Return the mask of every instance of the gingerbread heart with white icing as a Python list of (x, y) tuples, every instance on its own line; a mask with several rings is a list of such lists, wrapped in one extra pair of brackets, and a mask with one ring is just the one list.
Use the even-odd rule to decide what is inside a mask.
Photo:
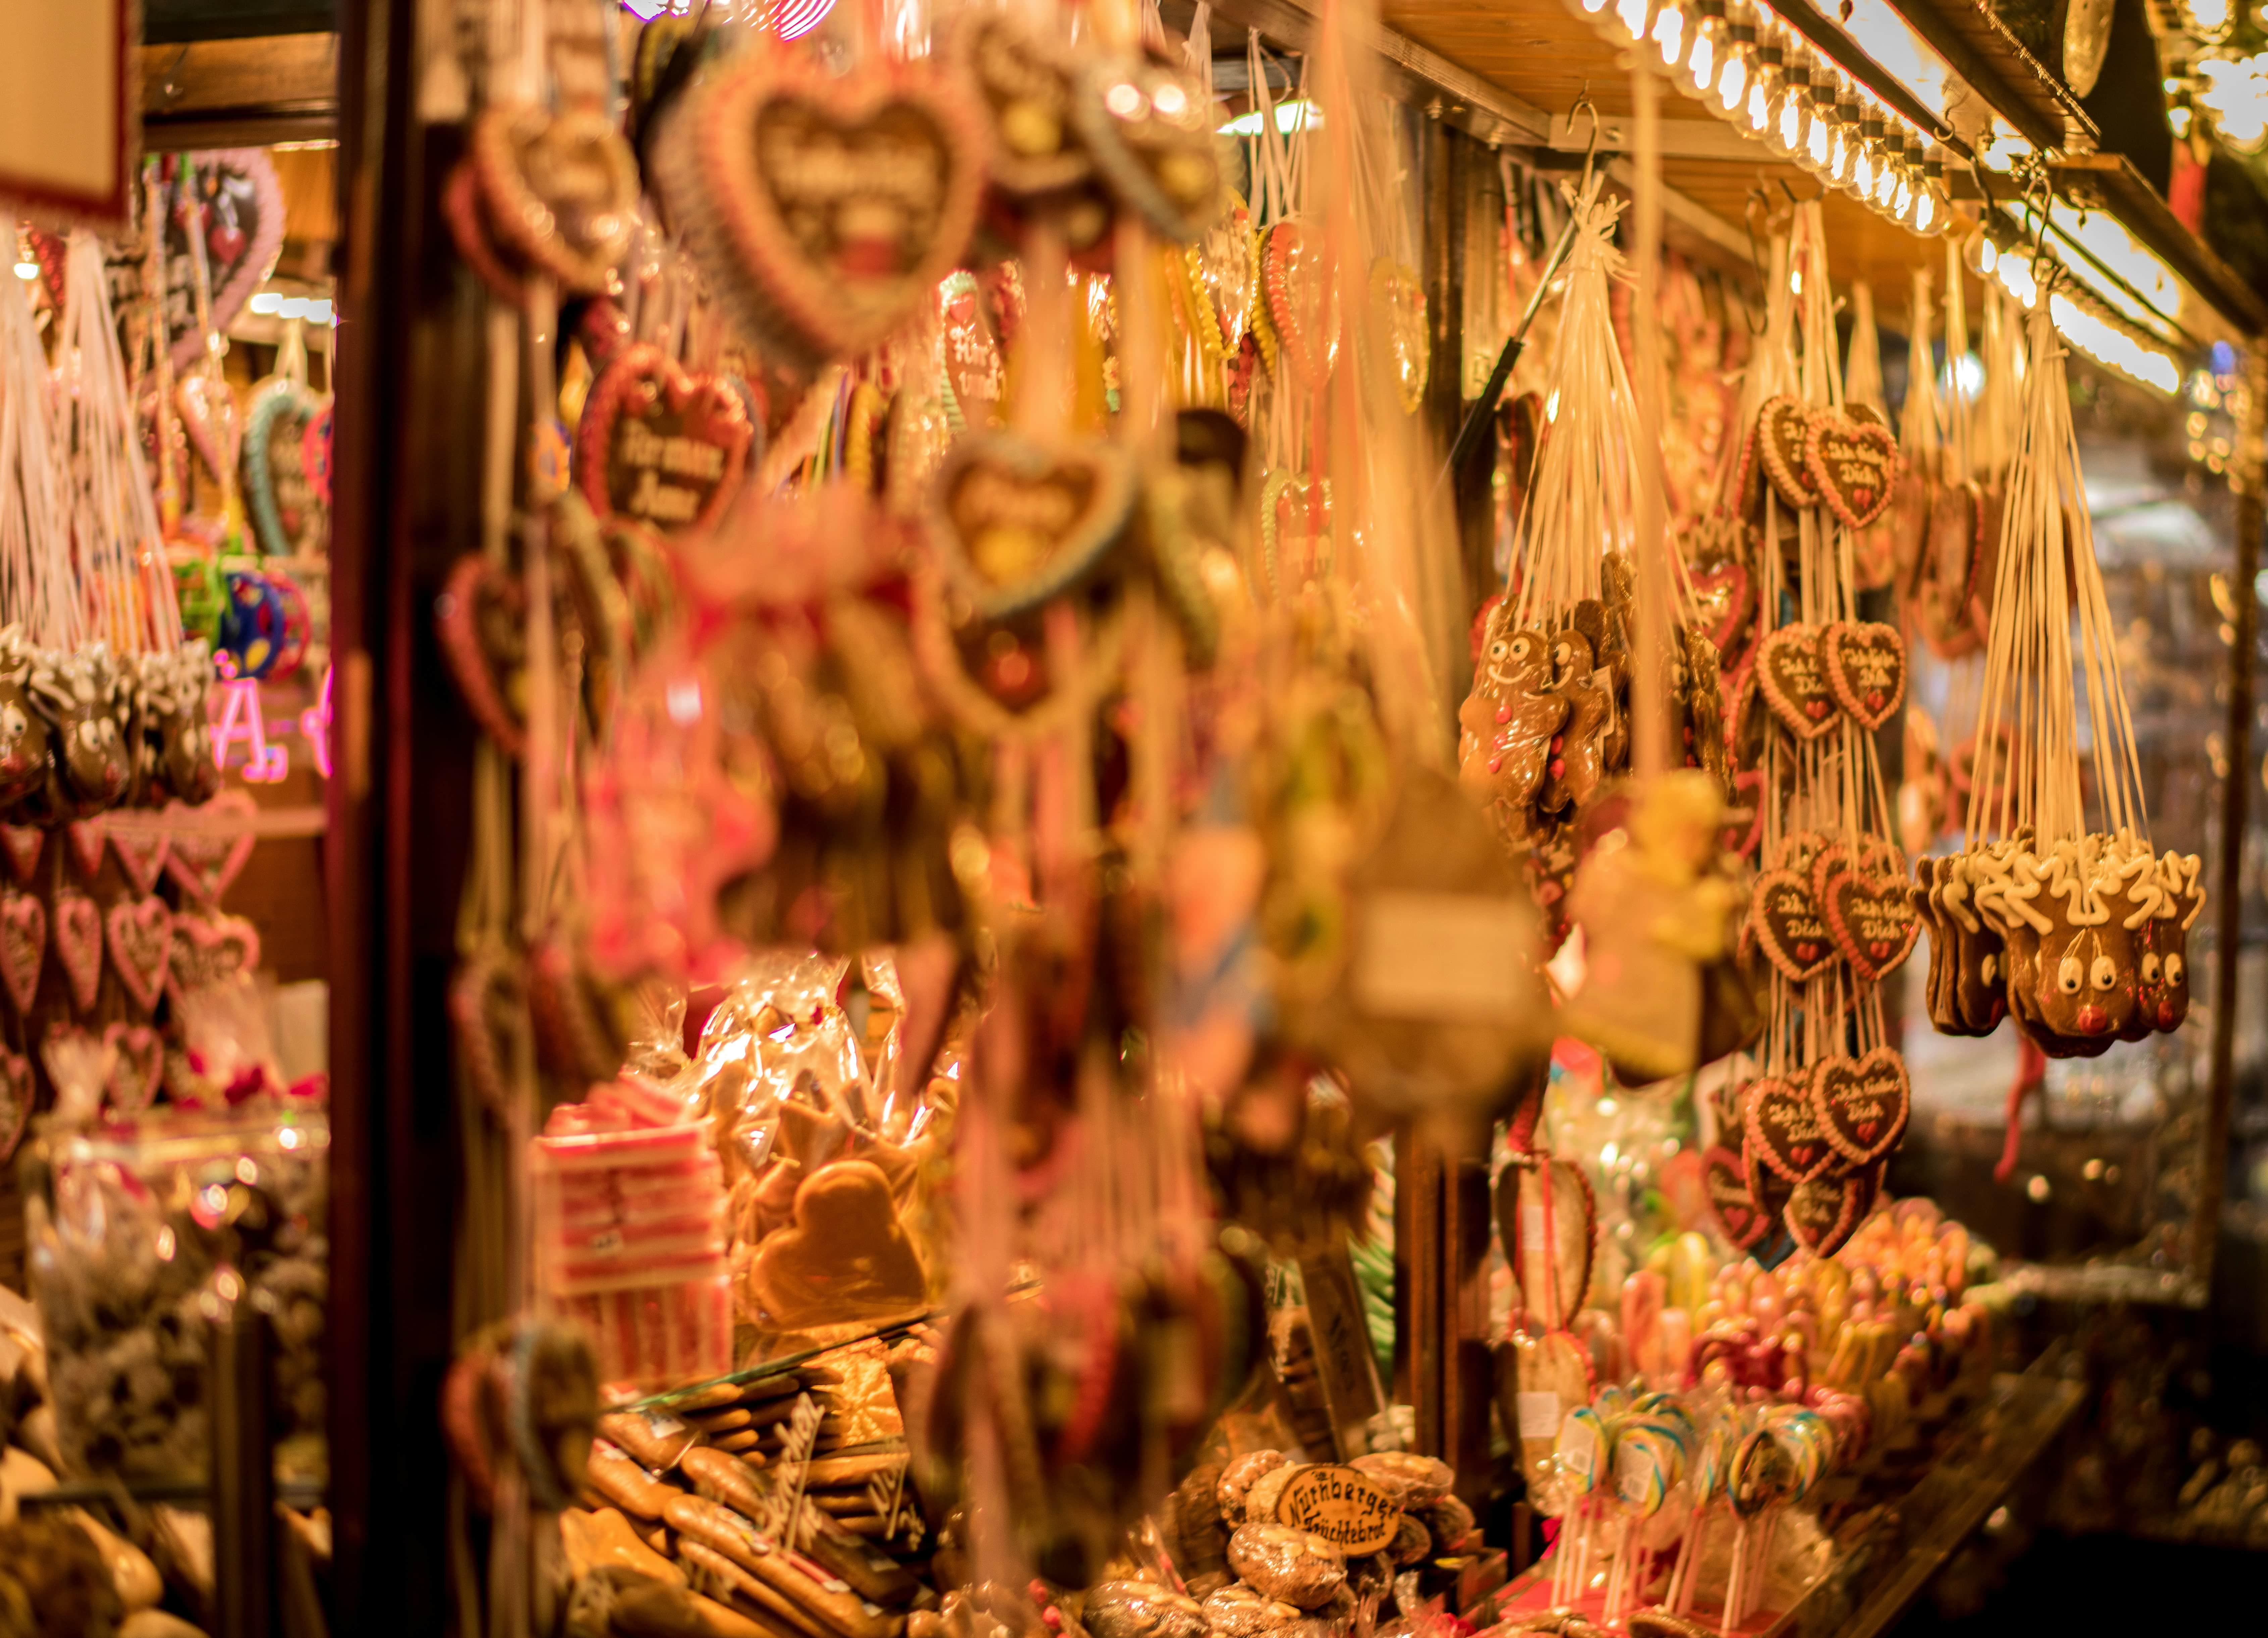
[(1822, 499), (1818, 484), (1809, 467), (1807, 454), (1811, 431), (1811, 410), (1794, 399), (1781, 394), (1767, 400), (1760, 412), (1756, 433), (1757, 456), (1774, 489), (1787, 505), (1799, 508), (1815, 505)]
[(990, 183), (1000, 191), (1021, 199), (1055, 194), (1076, 186), (1089, 175), (1094, 162), (1079, 140), (1073, 107), (1094, 93), (1065, 48), (1034, 32), (1012, 12), (971, 10), (955, 18), (948, 51), (982, 97), (990, 116), (992, 136)]
[(1904, 639), (1896, 628), (1881, 622), (1845, 621), (1830, 623), (1821, 635), (1819, 650), (1831, 690), (1845, 711), (1869, 731), (1883, 728), (1904, 701), (1906, 685), (1906, 658)]
[(1145, 59), (1092, 62), (1086, 70), (1086, 93), (1071, 104), (1071, 117), (1096, 168), (1114, 193), (1163, 238), (1184, 243), (1196, 240), (1219, 215), (1226, 201), (1210, 106), (1198, 85), (1167, 65)]
[(637, 231), (637, 209), (642, 187), (637, 158), (615, 121), (595, 108), (568, 107), (556, 113), (530, 107), (491, 107), (475, 120), (469, 149), (489, 225), (512, 253), (553, 275), (565, 289), (586, 295), (605, 293)]
[(1870, 1167), (1854, 1172), (1815, 1178), (1798, 1185), (1792, 1192), (1782, 1216), (1789, 1232), (1799, 1245), (1822, 1258), (1831, 1257), (1845, 1244), (1865, 1217), (1880, 1189), (1881, 1168)]
[(1833, 731), (1840, 716), (1839, 702), (1822, 662), (1817, 628), (1800, 623), (1778, 628), (1765, 636), (1757, 652), (1756, 666), (1756, 681), (1774, 715), (1801, 740), (1815, 740)]
[(687, 371), (657, 347), (640, 345), (626, 348), (592, 386), (577, 435), (577, 467), (581, 489), (600, 523), (617, 518), (644, 524), (669, 535), (710, 526), (729, 504), (743, 477), (753, 434), (745, 402), (720, 375)]
[(164, 812), (171, 826), (165, 866), (168, 874), (195, 899), (216, 904), (242, 870), (257, 840), (250, 827), (258, 814), (257, 804), (248, 792), (237, 788), (225, 792), (196, 809), (178, 802), (169, 803)]
[(1749, 919), (1763, 954), (1792, 981), (1801, 983), (1829, 970), (1838, 952), (1826, 919), (1805, 877), (1792, 870), (1770, 870), (1758, 876), (1753, 889)]
[(1848, 530), (1864, 530), (1881, 518), (1889, 503), (1898, 461), (1896, 442), (1888, 427), (1877, 422), (1854, 420), (1828, 408), (1813, 410), (1804, 447), (1804, 463), (1812, 485), (1828, 509)]
[(1076, 585), (1098, 569), (1128, 525), (1135, 496), (1134, 471), (1120, 444), (1100, 441), (1049, 445), (1009, 431), (966, 437), (954, 447), (938, 479), (929, 528), (939, 555), (983, 619), (998, 619), (1034, 608)]
[(138, 894), (152, 893), (163, 871), (171, 845), (167, 834), (160, 829), (140, 827), (129, 819), (122, 822), (114, 820), (104, 826), (107, 841), (125, 875)]
[(1703, 1163), (1705, 1192), (1725, 1237), (1737, 1251), (1748, 1250), (1762, 1238), (1771, 1226), (1771, 1217), (1762, 1210), (1750, 1193), (1739, 1153), (1720, 1146), (1706, 1150)]
[(1905, 882), (1899, 875), (1863, 872), (1845, 866), (1827, 878), (1819, 900), (1833, 939), (1859, 978), (1878, 982), (1905, 961), (1921, 929)]
[(838, 77), (809, 58), (753, 50), (708, 77), (673, 117), (656, 151), (658, 177), (694, 253), (745, 327), (807, 365), (873, 350), (920, 310), (960, 258), (976, 221), (989, 149), (982, 105), (955, 80), (916, 67), (873, 62)]
[(84, 893), (69, 888), (57, 891), (49, 928), (54, 947), (69, 981), (71, 998), (76, 1008), (82, 1012), (92, 1008), (99, 988), (103, 950), (103, 917), (94, 901)]
[(1895, 1049), (1884, 1045), (1855, 1060), (1837, 1055), (1821, 1061), (1815, 1069), (1808, 1086), (1812, 1108), (1824, 1138), (1844, 1159), (1854, 1166), (1866, 1166), (1895, 1150), (1905, 1130), (1911, 1115), (1911, 1084), (1903, 1058)]
[(172, 943), (173, 912), (162, 899), (153, 895), (137, 900), (122, 900), (112, 905), (104, 919), (113, 969), (139, 1007), (146, 1013), (154, 1010), (166, 985)]
[(1749, 1087), (1744, 1102), (1744, 1134), (1748, 1150), (1786, 1182), (1800, 1185), (1834, 1166), (1837, 1157), (1812, 1109), (1804, 1077), (1809, 1072), (1799, 1069), (1796, 1080), (1767, 1076)]

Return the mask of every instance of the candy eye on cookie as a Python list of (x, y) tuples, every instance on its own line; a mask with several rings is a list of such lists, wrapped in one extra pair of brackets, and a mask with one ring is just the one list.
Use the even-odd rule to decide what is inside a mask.
[(2185, 966), (2183, 957), (2177, 953), (2169, 955), (2165, 959), (2164, 970), (2166, 981), (2170, 985), (2177, 986), (2184, 982)]
[(2109, 991), (2117, 986), (2118, 973), (2117, 966), (2109, 955), (2098, 955), (2093, 961), (2089, 976), (2093, 988), (2101, 991)]
[(2139, 973), (2142, 982), (2154, 985), (2159, 981), (2161, 967), (2159, 957), (2154, 952), (2143, 954), (2139, 966)]
[(2083, 964), (2077, 956), (2066, 956), (2058, 965), (2056, 978), (2057, 989), (2065, 995), (2077, 995), (2083, 987), (2085, 979)]

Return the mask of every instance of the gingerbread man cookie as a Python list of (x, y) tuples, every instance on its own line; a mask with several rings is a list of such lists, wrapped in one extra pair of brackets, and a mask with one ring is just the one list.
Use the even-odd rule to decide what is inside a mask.
[[(1523, 839), (1529, 826), (1530, 808), (1543, 780), (1551, 742), (1567, 725), (1569, 701), (1551, 691), (1551, 643), (1546, 634), (1531, 628), (1492, 629), (1476, 671), (1473, 688), (1460, 709), (1460, 781), (1468, 791), (1484, 804), (1501, 837), (1510, 843)], [(1508, 615), (1501, 604), (1491, 627)]]

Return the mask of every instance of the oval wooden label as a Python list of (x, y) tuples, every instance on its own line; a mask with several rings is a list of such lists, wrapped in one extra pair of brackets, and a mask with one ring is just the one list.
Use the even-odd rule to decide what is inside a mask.
[(1324, 1537), (1351, 1556), (1381, 1550), (1395, 1539), (1403, 1510), (1399, 1499), (1356, 1467), (1336, 1465), (1316, 1465), (1300, 1467), (1285, 1487), (1277, 1507), (1277, 1521)]

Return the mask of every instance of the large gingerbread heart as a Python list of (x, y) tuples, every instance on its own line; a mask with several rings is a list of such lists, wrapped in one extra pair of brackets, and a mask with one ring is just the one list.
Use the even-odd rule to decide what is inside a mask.
[(1165, 64), (1146, 59), (1096, 60), (1085, 68), (1086, 93), (1073, 100), (1069, 112), (1081, 141), (1112, 191), (1162, 237), (1184, 243), (1195, 240), (1219, 215), (1227, 200), (1206, 95), (1193, 81)]
[(1854, 1172), (1815, 1178), (1795, 1186), (1782, 1214), (1788, 1230), (1797, 1244), (1818, 1257), (1830, 1257), (1842, 1247), (1864, 1219), (1880, 1188), (1881, 1168), (1871, 1167)]
[(257, 804), (247, 790), (227, 790), (200, 808), (192, 808), (178, 802), (169, 804), (164, 812), (171, 825), (166, 866), (168, 874), (195, 899), (215, 904), (244, 868), (256, 840), (251, 826), (258, 813)]
[(1821, 661), (1818, 628), (1800, 623), (1777, 628), (1764, 638), (1756, 659), (1756, 682), (1773, 713), (1800, 739), (1813, 741), (1833, 731), (1840, 716), (1839, 703)]
[(1749, 1088), (1744, 1099), (1743, 1128), (1747, 1150), (1786, 1183), (1799, 1184), (1822, 1174), (1835, 1164), (1837, 1157), (1812, 1109), (1806, 1082), (1809, 1069), (1798, 1069), (1793, 1079), (1773, 1076), (1760, 1078)]
[(958, 82), (915, 66), (872, 62), (838, 77), (811, 58), (753, 50), (709, 76), (673, 117), (656, 151), (659, 181), (696, 255), (747, 330), (806, 365), (873, 350), (923, 306), (960, 258), (976, 224), (988, 151), (982, 107)]
[(1821, 496), (1816, 479), (1811, 474), (1807, 457), (1811, 428), (1811, 411), (1798, 400), (1783, 395), (1769, 399), (1761, 408), (1756, 434), (1757, 456), (1774, 488), (1787, 505), (1801, 508), (1817, 503)]
[(1060, 193), (1086, 180), (1094, 165), (1074, 127), (1073, 107), (1079, 99), (1094, 95), (1066, 48), (1031, 30), (1017, 15), (1005, 11), (971, 10), (957, 15), (947, 50), (982, 97), (990, 117), (992, 137), (990, 182), (993, 187), (1020, 199)]
[(1906, 687), (1906, 659), (1904, 639), (1896, 628), (1881, 622), (1845, 621), (1830, 624), (1820, 637), (1820, 651), (1828, 681), (1837, 701), (1853, 719), (1870, 731), (1881, 729), (1902, 704)]
[(1838, 953), (1829, 926), (1807, 878), (1793, 870), (1770, 870), (1758, 876), (1753, 890), (1749, 920), (1764, 955), (1793, 982), (1803, 982), (1827, 971)]
[(65, 972), (75, 1007), (82, 1012), (92, 1009), (98, 994), (102, 968), (103, 928), (101, 914), (94, 901), (83, 892), (66, 888), (56, 892), (50, 929), (55, 952)]
[(720, 375), (688, 372), (656, 346), (628, 347), (601, 374), (587, 397), (577, 438), (577, 463), (581, 489), (601, 524), (617, 517), (649, 525), (667, 535), (711, 525), (730, 502), (744, 473), (753, 433), (744, 401)]
[(114, 1113), (129, 1118), (148, 1110), (162, 1083), (165, 1056), (164, 1038), (149, 1025), (114, 1021), (106, 1026), (101, 1039), (110, 1056), (111, 1069), (106, 1085), (107, 1104)]
[(0, 976), (19, 1015), (30, 1013), (43, 966), (48, 933), (48, 918), (44, 902), (35, 896), (11, 889), (0, 893)]
[(288, 378), (277, 377), (261, 385), (252, 395), (241, 459), (244, 498), (260, 550), (274, 556), (312, 555), (321, 548), (325, 540), (327, 500), (307, 467), (310, 431), (328, 407), (328, 400)]
[[(163, 191), (158, 216), (164, 224), (165, 316), (174, 371), (185, 373), (205, 357), (208, 335), (225, 334), (251, 297), (274, 269), (284, 239), (285, 205), (273, 158), (265, 148), (237, 148), (164, 155), (158, 162)], [(146, 259), (144, 245), (122, 239), (109, 253), (112, 268), (142, 290)], [(190, 239), (202, 238), (210, 298), (203, 312), (198, 312)]]
[(1879, 1047), (1856, 1060), (1837, 1056), (1822, 1059), (1815, 1068), (1809, 1084), (1811, 1105), (1822, 1135), (1841, 1157), (1854, 1166), (1865, 1166), (1891, 1153), (1902, 1138), (1911, 1114), (1911, 1085), (1903, 1058), (1893, 1047)]
[(1849, 959), (1854, 972), (1862, 979), (1879, 981), (1898, 967), (1909, 956), (1921, 927), (1906, 881), (1897, 874), (1865, 872), (1845, 866), (1824, 879), (1819, 902), (1836, 946)]
[(1341, 308), (1336, 287), (1311, 238), (1298, 221), (1282, 221), (1269, 228), (1261, 259), (1262, 293), (1268, 318), (1284, 358), (1295, 378), (1313, 386), (1320, 385), (1336, 365), (1341, 341)]
[(557, 112), (524, 106), (490, 107), (475, 121), (469, 149), (490, 225), (512, 253), (554, 275), (568, 290), (592, 295), (605, 293), (637, 229), (637, 210), (642, 186), (636, 156), (614, 120), (597, 109), (571, 107)]
[(1704, 1186), (1710, 1204), (1727, 1240), (1739, 1251), (1748, 1250), (1762, 1238), (1771, 1226), (1771, 1217), (1758, 1207), (1749, 1188), (1739, 1153), (1719, 1146), (1707, 1150), (1703, 1162)]
[(172, 940), (167, 977), (167, 993), (175, 998), (230, 981), (257, 971), (261, 952), (258, 929), (250, 921), (239, 916), (184, 911), (172, 918)]
[(111, 906), (105, 918), (112, 967), (144, 1012), (153, 1011), (166, 984), (172, 944), (172, 911), (164, 900), (154, 895), (137, 900), (121, 900)]
[(472, 714), (505, 754), (517, 759), (526, 752), (526, 727), (512, 699), (513, 676), (526, 660), (526, 590), (519, 578), (477, 551), (459, 558), (437, 603), (437, 628), (444, 657)]
[(1864, 530), (1879, 519), (1889, 504), (1898, 459), (1896, 440), (1888, 427), (1877, 422), (1853, 420), (1829, 408), (1812, 412), (1803, 459), (1812, 484), (1830, 512), (1849, 530)]
[(956, 445), (938, 478), (930, 529), (940, 556), (983, 618), (998, 619), (1028, 610), (1070, 589), (1098, 568), (1129, 522), (1135, 494), (1133, 468), (1118, 444), (1099, 441), (1049, 445), (1010, 432), (967, 437)]

